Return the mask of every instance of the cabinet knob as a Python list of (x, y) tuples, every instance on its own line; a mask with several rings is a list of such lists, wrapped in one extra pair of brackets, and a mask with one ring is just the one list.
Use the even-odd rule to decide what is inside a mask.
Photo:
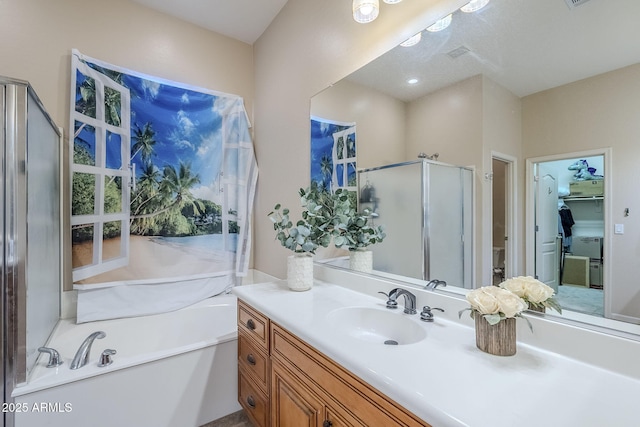
[(247, 328), (251, 330), (255, 330), (256, 326), (254, 321), (252, 320), (254, 319), (248, 319), (246, 323)]
[(331, 421), (327, 420), (326, 419), (323, 423), (323, 427), (330, 427), (334, 424)]
[(256, 361), (254, 355), (252, 354), (248, 354), (246, 358), (248, 363), (252, 365), (256, 365)]
[(256, 407), (255, 398), (254, 400), (253, 396), (248, 396), (247, 399), (247, 403), (251, 408), (255, 408)]

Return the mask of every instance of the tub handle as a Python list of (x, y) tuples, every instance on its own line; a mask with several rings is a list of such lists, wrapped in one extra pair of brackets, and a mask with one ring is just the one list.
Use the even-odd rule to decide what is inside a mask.
[(256, 360), (253, 354), (248, 354), (246, 360), (247, 358), (247, 362), (252, 365), (256, 365)]
[(116, 350), (112, 349), (105, 349), (102, 353), (100, 359), (100, 361), (98, 365), (100, 367), (104, 367), (109, 365), (113, 363), (112, 355), (116, 354)]
[(37, 349), (40, 352), (49, 354), (49, 358), (48, 363), (46, 367), (48, 368), (52, 368), (57, 367), (63, 364), (63, 362), (60, 357), (59, 353), (55, 349), (47, 347), (41, 347)]
[(254, 321), (252, 320), (254, 319), (248, 319), (246, 323), (247, 328), (251, 330), (255, 330), (256, 326)]
[(255, 399), (251, 395), (247, 397), (247, 403), (251, 408), (255, 409), (256, 407)]

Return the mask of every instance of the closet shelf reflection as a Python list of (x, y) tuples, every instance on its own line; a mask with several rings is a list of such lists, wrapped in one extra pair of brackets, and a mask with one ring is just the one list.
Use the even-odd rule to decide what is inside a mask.
[(604, 200), (604, 196), (575, 196), (571, 197), (565, 197), (561, 199), (564, 201), (585, 201), (600, 200)]

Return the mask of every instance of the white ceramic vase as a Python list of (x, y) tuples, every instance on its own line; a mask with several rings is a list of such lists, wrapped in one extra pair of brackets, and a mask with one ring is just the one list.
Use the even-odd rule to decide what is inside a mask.
[(351, 270), (356, 271), (367, 273), (372, 273), (372, 262), (373, 254), (371, 250), (361, 249), (357, 249), (353, 251), (350, 251), (349, 264)]
[(287, 258), (287, 279), (289, 288), (294, 291), (305, 291), (311, 289), (313, 285), (313, 255), (306, 253), (298, 253)]

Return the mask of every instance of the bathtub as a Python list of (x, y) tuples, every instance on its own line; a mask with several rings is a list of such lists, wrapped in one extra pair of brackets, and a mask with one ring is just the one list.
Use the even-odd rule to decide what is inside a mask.
[[(164, 314), (134, 318), (100, 321), (76, 325), (73, 320), (60, 320), (47, 345), (59, 351), (64, 364), (56, 368), (46, 368), (47, 356), (41, 355), (26, 384), (16, 387), (12, 395), (15, 399), (15, 427), (80, 427), (84, 426), (109, 427), (197, 427), (239, 410), (237, 399), (237, 299), (232, 294), (207, 299), (184, 309)], [(90, 362), (80, 369), (70, 370), (71, 361), (81, 343), (91, 333), (98, 330), (106, 332), (106, 337), (93, 342)], [(106, 349), (116, 349), (112, 364), (106, 367), (97, 367), (101, 352)]]

